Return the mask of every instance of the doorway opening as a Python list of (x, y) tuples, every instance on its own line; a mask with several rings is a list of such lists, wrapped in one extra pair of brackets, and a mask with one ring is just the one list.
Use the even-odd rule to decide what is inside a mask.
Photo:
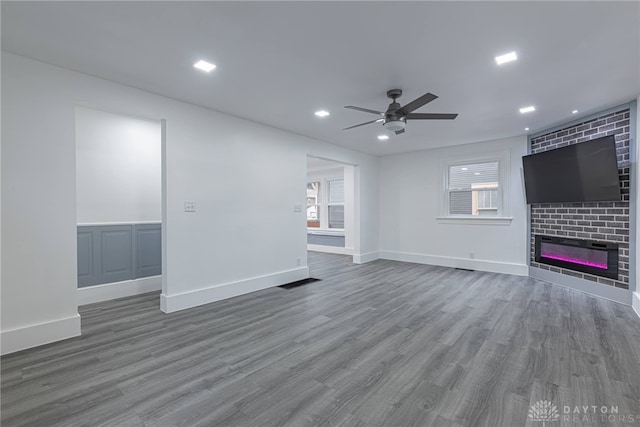
[(312, 156), (307, 156), (306, 218), (307, 236), (307, 249), (311, 251), (353, 255), (355, 244), (355, 166), (336, 161)]
[(128, 296), (162, 290), (162, 209), (163, 202), (162, 179), (162, 122), (123, 115), (85, 107), (77, 106), (75, 111), (76, 125), (76, 193), (78, 305), (93, 303)]

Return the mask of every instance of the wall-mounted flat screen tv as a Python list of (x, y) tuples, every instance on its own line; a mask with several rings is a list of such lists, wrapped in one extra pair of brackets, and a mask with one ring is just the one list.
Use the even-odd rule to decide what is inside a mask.
[(527, 203), (576, 202), (601, 201), (621, 201), (615, 139), (612, 135), (572, 145), (535, 154), (523, 156), (523, 163), (525, 187)]

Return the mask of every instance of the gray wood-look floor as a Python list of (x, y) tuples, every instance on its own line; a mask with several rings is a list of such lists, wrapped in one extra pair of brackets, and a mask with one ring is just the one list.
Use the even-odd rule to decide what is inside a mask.
[[(526, 420), (529, 406), (540, 400), (550, 400), (559, 407), (580, 405), (617, 406), (619, 413), (640, 415), (640, 321), (628, 307), (528, 278), (385, 261), (353, 266), (348, 256), (309, 253), (312, 276), (323, 280), (291, 289), (274, 288), (168, 315), (160, 313), (158, 293), (80, 307), (83, 336), (2, 357), (1, 426), (300, 426), (539, 426), (543, 423)], [(552, 425), (638, 425), (616, 422), (565, 423), (562, 419)]]

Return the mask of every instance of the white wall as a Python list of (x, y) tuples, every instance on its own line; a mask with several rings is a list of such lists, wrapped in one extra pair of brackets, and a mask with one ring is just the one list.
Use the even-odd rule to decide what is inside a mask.
[(76, 235), (74, 106), (71, 102), (62, 104), (50, 94), (62, 89), (44, 75), (39, 67), (31, 68), (20, 59), (3, 54), (2, 61), (2, 192), (2, 250), (1, 329), (2, 354), (80, 334), (80, 323), (76, 302)]
[(161, 122), (140, 119), (83, 107), (76, 107), (76, 131), (77, 223), (161, 222)]
[[(377, 158), (350, 150), (82, 74), (52, 66), (4, 52), (2, 58), (2, 285), (2, 352), (8, 352), (79, 334), (76, 297), (75, 106), (81, 105), (130, 116), (166, 120), (165, 163), (164, 248), (163, 309), (171, 311), (270, 286), (307, 274), (305, 212), (293, 212), (293, 205), (305, 203), (306, 159), (307, 154), (356, 165), (360, 191), (357, 200), (356, 250), (366, 254), (375, 254), (378, 248), (377, 223)], [(184, 213), (185, 200), (196, 201), (198, 212)]]
[[(521, 178), (521, 157), (526, 154), (526, 136), (514, 138), (384, 157), (380, 159), (379, 175), (380, 201), (380, 254), (382, 258), (525, 275), (527, 271), (527, 240), (526, 209)], [(436, 219), (442, 215), (444, 169), (448, 162), (465, 161), (490, 155), (501, 155), (507, 155), (509, 172), (505, 200), (510, 205), (507, 215), (513, 218), (508, 225), (472, 224)]]

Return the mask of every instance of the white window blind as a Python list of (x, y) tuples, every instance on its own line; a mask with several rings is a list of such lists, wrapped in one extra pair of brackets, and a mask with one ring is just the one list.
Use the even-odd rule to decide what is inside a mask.
[(340, 203), (344, 203), (344, 180), (332, 180), (328, 181), (329, 187), (329, 204)]
[(330, 180), (328, 183), (328, 224), (329, 228), (344, 228), (344, 180)]

